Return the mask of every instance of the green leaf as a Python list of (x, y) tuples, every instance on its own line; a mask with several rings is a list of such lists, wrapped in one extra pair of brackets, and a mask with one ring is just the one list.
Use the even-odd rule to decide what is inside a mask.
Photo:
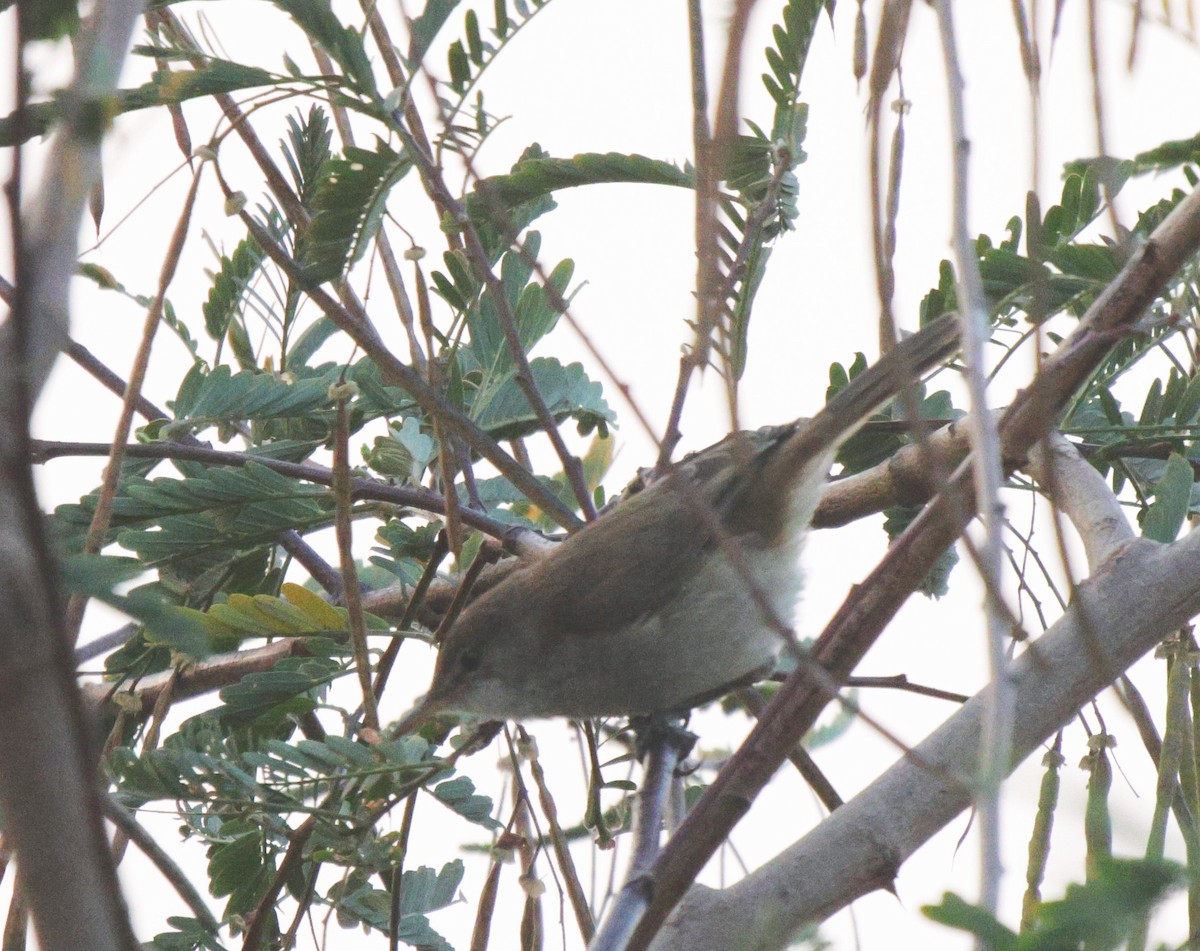
[[(1124, 426), (1126, 422), (1120, 409), (1120, 405), (1108, 387), (1099, 387), (1097, 392), (1104, 415), (1108, 423), (1113, 426)], [(1197, 388), (1197, 400), (1200, 400), (1200, 388)]]
[(124, 613), (145, 626), (148, 642), (166, 645), (191, 657), (202, 658), (209, 655), (213, 648), (205, 627), (184, 610), (166, 600), (161, 591), (153, 586), (147, 585), (124, 594), (118, 593), (118, 588), (144, 575), (148, 568), (136, 559), (97, 555), (79, 554), (66, 557), (61, 566), (64, 588), (70, 593), (94, 598)]
[(1153, 148), (1137, 154), (1131, 164), (1138, 173), (1165, 170), (1200, 161), (1200, 134), (1187, 139), (1167, 141)]
[[(265, 833), (259, 828), (241, 834), (229, 841), (216, 843), (209, 849), (209, 888), (214, 897), (229, 896), (224, 915), (244, 915), (255, 909), (275, 876), (274, 850), (266, 849)], [(264, 927), (267, 934), (277, 932), (278, 923), (273, 921)], [(274, 907), (263, 910), (268, 914), (274, 914)], [(226, 823), (227, 827), (236, 823)]]
[[(214, 425), (220, 427), (224, 438), (229, 438), (235, 424), (249, 420), (258, 422), (258, 436), (271, 439), (263, 449), (268, 455), (288, 438), (317, 444), (327, 439), (332, 425), (333, 411), (328, 394), (329, 387), (342, 377), (342, 369), (329, 364), (316, 368), (298, 366), (285, 375), (252, 368), (233, 373), (228, 366), (219, 366), (210, 373), (191, 373), (184, 398), (172, 403), (178, 418), (158, 434), (165, 438), (185, 433), (198, 433)], [(361, 397), (352, 404), (360, 413), (356, 423), (378, 415), (382, 408)]]
[(981, 939), (981, 944), (994, 951), (1009, 951), (1017, 946), (1018, 935), (1003, 925), (988, 911), (968, 903), (958, 896), (947, 892), (939, 906), (923, 906), (922, 912), (932, 920), (970, 933)]
[(1162, 408), (1162, 381), (1156, 377), (1151, 383), (1146, 395), (1138, 422), (1139, 426), (1155, 425), (1163, 419)]
[(476, 794), (474, 784), (469, 778), (461, 776), (451, 780), (444, 781), (433, 788), (432, 793), (440, 801), (462, 817), (490, 829), (498, 829), (503, 826), (490, 815), (493, 805), (492, 800), (488, 797)]
[[(491, 396), (491, 391), (505, 380), (513, 371), (515, 364), (508, 345), (498, 306), (491, 293), (482, 293), (476, 306), (468, 308), (466, 318), (470, 334), (469, 351), (483, 372), (476, 401), (487, 401)], [(540, 234), (531, 231), (521, 249), (512, 249), (501, 258), (500, 281), (509, 310), (515, 314), (517, 303), (533, 272), (532, 262), (536, 260), (540, 246)], [(463, 271), (455, 274), (456, 284), (461, 287), (473, 277), (465, 271), (466, 265), (462, 263)], [(450, 270), (455, 271), (455, 257), (447, 257), (447, 264)]]
[[(583, 432), (615, 422), (615, 415), (603, 398), (601, 385), (589, 379), (580, 363), (562, 364), (555, 358), (539, 358), (532, 361), (530, 366), (534, 384), (550, 412), (559, 421), (574, 417)], [(498, 388), (484, 407), (472, 407), (475, 421), (494, 438), (503, 440), (519, 438), (540, 430), (540, 423), (516, 381), (510, 378)]]
[(467, 55), (460, 40), (455, 40), (448, 49), (448, 62), (451, 85), (460, 91), (470, 82), (470, 67)]
[[(330, 887), (325, 900), (337, 909), (340, 922), (345, 926), (358, 923), (386, 934), (391, 928), (391, 893), (354, 880), (352, 875), (347, 881), (336, 883)], [(431, 951), (454, 951), (453, 946), (432, 928), (424, 915), (404, 912), (409, 886), (409, 876), (414, 874), (413, 888), (421, 888), (420, 877), (426, 870), (422, 868), (403, 874), (401, 896), (402, 912), (396, 935), (397, 940), (415, 948)]]
[(408, 59), (409, 70), (415, 70), (423, 59), (433, 41), (461, 0), (428, 0), (422, 13), (412, 21), (410, 36), (410, 45)]
[[(294, 481), (254, 462), (243, 467), (199, 469), (199, 474), (184, 479), (164, 478), (153, 480), (127, 478), (114, 502), (113, 531), (123, 546), (138, 554), (146, 567), (188, 566), (197, 571), (273, 542), (278, 533), (286, 528), (304, 530), (328, 524), (334, 503), (327, 488)], [(72, 535), (85, 533), (95, 507), (97, 495), (85, 496), (78, 505), (62, 505), (56, 509), (55, 518), (68, 546)]]
[(1195, 421), (1197, 414), (1200, 410), (1200, 373), (1190, 379), (1175, 409), (1174, 420), (1179, 426), (1186, 426)]
[[(549, 193), (538, 193), (529, 199), (509, 206), (476, 191), (467, 197), (468, 212), (476, 225), (481, 242), (484, 246), (489, 264), (493, 264), (512, 247), (534, 220), (558, 207)], [(511, 169), (517, 170), (530, 161), (550, 158), (536, 143), (524, 150)]]
[(1142, 521), (1143, 535), (1152, 540), (1170, 544), (1175, 540), (1188, 513), (1194, 476), (1191, 464), (1181, 455), (1173, 452), (1168, 459), (1163, 476), (1153, 487), (1154, 500), (1145, 511)]
[(258, 876), (262, 868), (261, 853), (261, 833), (252, 830), (227, 842), (216, 845), (210, 854), (210, 890), (215, 897), (227, 896), (242, 887), (243, 883)]
[(364, 459), (372, 469), (384, 475), (399, 477), (404, 482), (419, 484), (424, 471), (437, 455), (437, 442), (431, 435), (422, 431), (420, 421), (414, 417), (406, 417), (401, 426), (390, 426), (388, 436), (376, 437), (371, 450), (364, 450)]
[(488, 217), (491, 207), (510, 208), (561, 189), (601, 183), (632, 183), (665, 185), (688, 188), (694, 187), (692, 173), (668, 162), (634, 154), (610, 153), (583, 153), (568, 159), (530, 158), (518, 162), (511, 172), (479, 180), (466, 202), (470, 216)]
[(287, 353), (287, 361), (286, 368), (293, 371), (300, 367), (306, 367), (314, 354), (325, 342), (339, 332), (337, 327), (330, 318), (322, 316), (303, 332), (299, 338), (292, 343)]
[(457, 859), (445, 864), (439, 872), (427, 867), (420, 867), (404, 874), (402, 879), (401, 914), (427, 914), (450, 906), (456, 899), (465, 871), (463, 862)]
[(176, 930), (169, 932), (160, 932), (146, 946), (154, 951), (196, 951), (201, 948), (205, 951), (227, 951), (224, 947), (214, 938), (207, 927), (196, 919), (182, 916), (169, 916), (166, 923)]
[(356, 91), (366, 96), (374, 96), (376, 92), (375, 78), (364, 47), (363, 37), (354, 30), (344, 26), (334, 13), (332, 5), (326, 0), (274, 0), (276, 6), (288, 13), (312, 41), (320, 45), (325, 51), (343, 70), (354, 85)]
[(315, 215), (305, 235), (303, 268), (305, 280), (316, 283), (334, 279), (363, 256), (378, 231), (391, 189), (411, 168), (411, 160), (378, 139), (374, 152), (348, 145), (343, 156), (329, 159), (323, 166), (321, 180), (313, 199)]
[[(802, 77), (821, 10), (827, 10), (832, 19), (834, 0), (788, 0), (781, 12), (781, 20), (772, 27), (772, 35), (775, 45), (763, 50), (770, 72), (762, 75), (764, 84), (775, 105), (771, 140), (791, 143), (793, 139), (788, 130), (792, 128), (793, 112), (797, 104)], [(797, 153), (795, 161), (801, 160)]]
[(219, 341), (224, 337), (230, 321), (239, 310), (251, 278), (261, 267), (266, 255), (252, 236), (247, 236), (240, 241), (232, 256), (222, 257), (203, 309), (205, 328), (211, 338)]
[[(137, 88), (117, 90), (106, 104), (106, 111), (112, 115), (186, 101), (192, 99), (264, 86), (278, 85), (290, 80), (258, 68), (211, 58), (202, 67), (158, 71), (152, 80)], [(62, 103), (57, 100), (33, 104), (26, 109), (23, 118), (21, 142), (17, 142), (17, 115), (12, 113), (0, 120), (0, 147), (16, 145), (47, 133), (54, 122), (62, 117)]]
[[(959, 561), (955, 545), (951, 545), (938, 559), (923, 579), (917, 589), (927, 597), (937, 599), (945, 596), (949, 591), (948, 581), (950, 574)], [(894, 507), (884, 511), (885, 519), (884, 530), (890, 541), (894, 541), (921, 512), (921, 506), (913, 507)]]
[[(245, 724), (256, 722), (262, 727), (283, 723), (287, 718), (315, 708), (316, 702), (322, 699), (329, 684), (344, 672), (344, 666), (333, 658), (311, 657), (287, 657), (279, 660), (271, 670), (246, 674), (239, 682), (222, 689), (219, 694), (222, 704), (210, 713), (222, 722), (233, 724)], [(294, 703), (298, 699), (304, 700), (301, 704)]]
[(1092, 244), (1072, 244), (1061, 246), (1047, 251), (1046, 258), (1066, 274), (1106, 283), (1114, 279), (1120, 269), (1117, 249), (1108, 245)]
[(310, 204), (313, 192), (318, 183), (323, 165), (330, 158), (332, 135), (327, 114), (323, 108), (315, 104), (310, 107), (307, 117), (287, 116), (288, 136), (283, 151), (296, 193), (306, 208)]
[(482, 66), (484, 62), (485, 47), (480, 32), (478, 17), (474, 10), (468, 10), (465, 19), (465, 26), (467, 38), (467, 46), (471, 61), (477, 66)]

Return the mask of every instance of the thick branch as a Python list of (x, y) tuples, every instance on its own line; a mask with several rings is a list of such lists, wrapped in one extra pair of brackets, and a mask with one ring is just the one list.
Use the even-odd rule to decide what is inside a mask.
[[(73, 665), (28, 456), (28, 412), (67, 337), (69, 282), (75, 270), (79, 227), (87, 196), (99, 175), (100, 142), (107, 125), (107, 99), (115, 85), (141, 4), (128, 0), (95, 3), (92, 17), (78, 32), (77, 70), (38, 197), (14, 223), (17, 281), (13, 314), (2, 330), (0, 374), (0, 723), (0, 797), (6, 841), (15, 849), (41, 947), (49, 951), (128, 951), (136, 946), (105, 834), (94, 751), (73, 676)], [(15, 217), (20, 190), (19, 149), (9, 190)]]
[[(173, 699), (177, 702), (222, 688), (238, 682), (248, 674), (272, 670), (282, 658), (305, 654), (302, 638), (286, 638), (274, 642), (264, 647), (212, 656), (202, 661), (186, 665), (177, 675), (174, 668), (140, 678), (135, 689), (131, 691), (120, 691), (123, 695), (137, 697), (141, 716), (149, 715), (162, 692), (170, 685)], [(81, 687), (85, 702), (95, 712), (115, 711), (114, 684), (92, 683)]]
[[(823, 919), (860, 896), (891, 883), (902, 861), (971, 804), (971, 774), (990, 690), (977, 695), (912, 752), (804, 838), (735, 886), (720, 892), (694, 888), (653, 944), (654, 951), (740, 948), (773, 951), (786, 945), (787, 939), (802, 924)], [(1200, 531), (1168, 547), (1138, 539), (1113, 556), (1095, 576), (1081, 585), (1074, 605), (1012, 668), (1018, 714), (1013, 733), (1014, 765), (1035, 750), (1116, 676), (1200, 610)], [(767, 904), (773, 915), (761, 914)]]
[(1083, 542), (1089, 567), (1094, 574), (1118, 551), (1132, 541), (1135, 536), (1123, 509), (1100, 473), (1083, 458), (1076, 446), (1058, 433), (1054, 433), (1030, 452), (1030, 464), (1025, 467), (1074, 525)]
[(961, 419), (925, 436), (923, 440), (904, 446), (885, 461), (869, 469), (829, 483), (825, 487), (812, 522), (813, 529), (837, 528), (894, 506), (913, 506), (925, 503), (935, 495), (940, 487), (937, 481), (939, 474), (951, 471), (965, 456), (968, 450), (968, 432)]

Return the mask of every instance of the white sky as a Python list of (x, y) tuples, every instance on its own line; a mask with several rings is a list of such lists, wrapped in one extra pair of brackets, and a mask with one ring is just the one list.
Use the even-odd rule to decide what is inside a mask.
[[(799, 231), (779, 243), (756, 307), (741, 398), (744, 425), (787, 421), (821, 404), (829, 362), (874, 352), (876, 301), (868, 229), (864, 96), (850, 74), (855, 3), (842, 0), (833, 34), (823, 20), (814, 42), (803, 95), (811, 105), (806, 165), (801, 166)], [(484, 87), (490, 112), (511, 115), (481, 156), (488, 174), (503, 170), (535, 139), (556, 157), (589, 151), (633, 152), (683, 163), (691, 154), (685, 21), (682, 2), (554, 0), (490, 71)], [(547, 265), (570, 255), (585, 286), (571, 309), (656, 425), (664, 421), (693, 304), (692, 197), (682, 190), (607, 186), (559, 193), (559, 210), (538, 222)], [(956, 4), (972, 149), (971, 229), (999, 236), (1031, 185), (1028, 108), (1008, 0)], [(908, 328), (950, 245), (949, 149), (941, 53), (932, 10), (915, 3), (905, 57), (905, 96), (911, 100), (897, 258), (896, 314)], [(1109, 151), (1122, 157), (1200, 130), (1196, 48), (1160, 26), (1146, 24), (1136, 72), (1122, 69), (1129, 13), (1126, 4), (1102, 3)], [(952, 888), (971, 898), (978, 880), (975, 842), (959, 818), (901, 871), (898, 896), (872, 895), (824, 928), (839, 947), (848, 946), (855, 927), (864, 947), (965, 948), (966, 940), (923, 921), (916, 908)], [(979, 587), (961, 567), (944, 602), (911, 602), (864, 664), (862, 673), (899, 673), (938, 686), (972, 693), (984, 678)], [(1061, 161), (1096, 153), (1081, 4), (1067, 4), (1060, 39), (1044, 66), (1042, 208), (1057, 200)], [(106, 231), (179, 162), (164, 112), (145, 112), (121, 118), (106, 150)], [(150, 293), (188, 181), (178, 174), (155, 193), (88, 259), (106, 266), (133, 291)], [(815, 634), (877, 557), (882, 537), (874, 522), (816, 536), (807, 555), (810, 580), (799, 624), (801, 635)], [(232, 57), (278, 68), (283, 50), (303, 63), (306, 51), (269, 4), (180, 5), (189, 18), (201, 8)], [(35, 417), (38, 434), (47, 438), (108, 439), (117, 403), (62, 360)], [(790, 774), (769, 788), (733, 838), (748, 865), (758, 864), (816, 819), (811, 797)], [(127, 373), (142, 315), (135, 306), (77, 285), (74, 334), (120, 374)], [(1114, 784), (1117, 850), (1128, 853), (1141, 845), (1154, 784), (1129, 722), (1109, 711), (1124, 744), (1116, 753), (1134, 785)], [(846, 798), (894, 760), (897, 751), (866, 727), (855, 726), (846, 740), (815, 754)], [(1084, 775), (1073, 768), (1084, 750), (1081, 730), (1069, 737), (1060, 822), (1050, 867), (1059, 882), (1081, 870), (1080, 820)], [(1024, 850), (1040, 770), (1028, 763), (1010, 784), (1005, 910), (1015, 924), (1023, 882)], [(915, 744), (948, 713), (939, 702), (890, 695), (865, 695), (864, 706)], [(199, 226), (194, 228), (171, 297), (199, 338), (199, 307), (213, 259)], [(770, 103), (757, 78), (775, 5), (762, 3), (748, 44), (742, 114), (768, 124)], [(709, 386), (689, 400), (684, 450), (709, 444), (729, 427), (718, 388)], [(40, 476), (46, 504), (75, 499), (96, 483), (98, 467), (90, 462), (56, 462)], [(427, 241), (430, 268), (442, 252), (413, 175), (389, 205), (393, 214)], [(172, 397), (187, 353), (164, 329), (145, 394), (160, 404)], [(649, 442), (609, 387), (609, 399), (625, 421), (610, 489), (652, 458)], [(152, 871), (141, 870), (133, 896), (141, 931), (148, 936), (171, 898)], [(468, 904), (436, 916), (432, 924), (463, 947), (482, 873), (476, 864), (463, 886)], [(211, 182), (201, 194), (203, 232), (228, 252), (241, 226), (221, 216), (218, 192)], [(537, 731), (550, 774), (577, 770), (560, 728), (546, 724)], [(258, 183), (231, 137), (221, 157), (254, 200)], [(723, 6), (709, 3), (710, 73), (719, 71)], [(213, 128), (213, 110), (198, 103), (185, 107), (195, 145)], [(737, 741), (720, 717), (698, 720), (706, 748)], [(399, 340), (398, 328), (379, 315), (387, 300), (381, 283), (371, 297), (377, 321), (389, 339)], [(545, 349), (573, 360), (586, 355), (566, 331)], [(1151, 694), (1163, 675), (1145, 661), (1134, 679)], [(547, 907), (550, 947), (558, 946), (553, 889)], [(11, 13), (0, 17), (0, 48), (10, 48)], [(490, 768), (485, 755), (469, 769), (483, 783)], [(134, 62), (125, 85), (143, 81), (144, 62)], [(496, 925), (494, 946), (511, 944), (504, 925)], [(259, 129), (270, 147), (279, 136), (266, 122)], [(414, 672), (411, 693), (423, 690), (425, 672)], [(426, 861), (449, 859), (445, 848), (435, 848)], [(1039, 24), (1044, 51), (1049, 49), (1048, 23)], [(93, 611), (95, 631), (112, 622)]]

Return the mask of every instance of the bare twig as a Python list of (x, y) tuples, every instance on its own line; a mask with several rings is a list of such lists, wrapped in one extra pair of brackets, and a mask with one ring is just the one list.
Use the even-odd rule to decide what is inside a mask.
[[(239, 681), (248, 674), (272, 669), (285, 657), (304, 655), (305, 651), (303, 638), (283, 638), (263, 647), (213, 656), (180, 668), (178, 675), (174, 675), (174, 668), (140, 678), (134, 690), (119, 692), (139, 699), (141, 716), (149, 715), (163, 692), (170, 688), (175, 699), (180, 701), (214, 691)], [(109, 683), (87, 683), (81, 687), (84, 700), (94, 711), (102, 711), (118, 690), (116, 685)]]
[[(249, 463), (258, 464), (286, 476), (332, 487), (334, 474), (331, 469), (312, 463), (295, 463), (250, 453), (217, 450), (198, 445), (188, 445), (177, 443), (127, 444), (124, 451), (128, 457), (191, 460), (213, 465), (243, 466)], [(381, 481), (364, 477), (355, 477), (350, 483), (355, 500), (379, 501), (437, 514), (445, 514), (445, 500), (440, 494), (421, 487), (390, 485)], [(31, 458), (37, 463), (64, 456), (91, 456), (106, 455), (110, 449), (106, 444), (62, 442), (34, 440), (31, 444)], [(464, 510), (462, 517), (467, 524), (501, 541), (507, 546), (516, 544), (516, 536), (530, 533), (528, 529), (516, 528), (473, 510)]]
[(1003, 533), (1004, 513), (999, 491), (1004, 479), (998, 436), (987, 407), (985, 349), (991, 335), (978, 258), (969, 228), (968, 213), (970, 144), (966, 132), (963, 76), (959, 64), (953, 17), (949, 0), (936, 0), (935, 7), (939, 21), (946, 72), (954, 153), (953, 172), (954, 219), (953, 240), (957, 264), (964, 361), (971, 413), (969, 425), (974, 492), (984, 529), (983, 542), (977, 545), (979, 564), (987, 594), (985, 605), (989, 666), (995, 688), (989, 695), (993, 702), (980, 752), (980, 784), (977, 805), (981, 837), (981, 905), (995, 913), (1003, 867), (999, 787), (1009, 767), (1010, 739), (1014, 714), (1012, 689), (1007, 680), (1007, 650), (1011, 628), (1002, 609), (1000, 588), (1003, 566)]
[(372, 686), (370, 657), (366, 639), (365, 623), (354, 555), (351, 519), (352, 497), (352, 483), (349, 464), (349, 426), (346, 393), (339, 390), (337, 395), (335, 424), (333, 436), (333, 492), (335, 499), (335, 527), (349, 623), (350, 639), (354, 654), (355, 668), (363, 697), (364, 723), (367, 728), (377, 733), (380, 727), (376, 696)]
[[(438, 567), (448, 552), (448, 546), (444, 532), (440, 532), (420, 579), (410, 595), (405, 585), (405, 606), (397, 628), (401, 631), (407, 630), (412, 623), (424, 602), (427, 593), (437, 575)], [(397, 639), (385, 649), (375, 668), (374, 692), (377, 703), (381, 697), (404, 639)], [(371, 604), (366, 604), (367, 609), (372, 610)]]
[[(98, 552), (108, 531), (122, 465), (124, 449), (128, 441), (136, 405), (147, 372), (153, 341), (162, 316), (167, 291), (173, 279), (187, 237), (201, 177), (198, 169), (195, 173), (162, 265), (157, 292), (146, 314), (140, 340), (123, 397), (123, 405), (113, 437), (96, 507), (84, 541), (83, 550), (91, 555)], [(73, 595), (67, 607), (67, 625), (72, 646), (77, 639), (87, 600), (85, 596)]]
[[(726, 285), (720, 271), (718, 211), (719, 185), (724, 170), (728, 167), (730, 151), (737, 134), (741, 58), (748, 22), (755, 0), (736, 0), (727, 30), (726, 51), (713, 131), (709, 134), (706, 117), (707, 102), (703, 56), (703, 41), (698, 4), (688, 10), (692, 69), (694, 159), (696, 168), (696, 196), (695, 229), (697, 261), (696, 293), (697, 301), (695, 337), (692, 346), (681, 358), (679, 373), (666, 428), (659, 446), (658, 469), (665, 468), (681, 436), (679, 426), (690, 380), (696, 371), (707, 365), (714, 335), (722, 317), (726, 300)], [(726, 377), (732, 428), (737, 429), (737, 409), (733, 373), (727, 372)]]
[(886, 352), (897, 340), (895, 320), (892, 311), (893, 277), (885, 223), (887, 216), (884, 204), (881, 140), (882, 136), (881, 119), (882, 105), (893, 76), (898, 71), (912, 0), (886, 0), (881, 17), (869, 78), (868, 125), (870, 136), (870, 173), (872, 212), (872, 230), (876, 277), (880, 307), (879, 339), (881, 352)]
[[(105, 832), (92, 737), (73, 678), (73, 664), (56, 583), (57, 572), (47, 542), (28, 455), (29, 412), (68, 336), (68, 288), (75, 270), (79, 226), (88, 195), (99, 176), (100, 146), (108, 122), (106, 104), (120, 73), (140, 3), (127, 0), (96, 3), (89, 20), (78, 30), (75, 78), (62, 100), (64, 114), (45, 166), (40, 193), (23, 208), (21, 148), (13, 149), (12, 175), (7, 184), (16, 280), (11, 317), (2, 330), (0, 373), (0, 720), (0, 798), (7, 842), (20, 861), (23, 897), (32, 911), (40, 946), (48, 951), (89, 948), (99, 951), (132, 951), (136, 946)], [(17, 101), (17, 141), (21, 140), (28, 92), (22, 15), (17, 17), (15, 56), (11, 58)], [(19, 907), (10, 923), (24, 922)]]
[(105, 801), (105, 815), (128, 839), (134, 843), (159, 870), (191, 910), (199, 922), (215, 937), (220, 932), (220, 926), (200, 894), (175, 861), (140, 824), (132, 813), (109, 796)]
[(595, 931), (595, 924), (562, 828), (558, 818), (556, 806), (537, 754), (536, 746), (523, 727), (517, 726), (517, 732), (519, 743), (529, 751), (527, 759), (538, 794), (539, 803), (548, 825), (549, 839), (566, 887), (567, 895), (581, 935), (585, 941), (591, 941)]

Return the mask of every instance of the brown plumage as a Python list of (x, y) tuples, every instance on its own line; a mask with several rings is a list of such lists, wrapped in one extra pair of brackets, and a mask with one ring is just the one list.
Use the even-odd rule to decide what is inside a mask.
[(865, 418), (917, 375), (953, 353), (957, 337), (953, 317), (945, 317), (905, 341), (840, 392), (813, 419), (729, 437), (688, 459), (526, 568), (516, 572), (468, 606), (449, 631), (442, 645), (431, 688), (424, 701), (397, 725), (397, 732), (409, 732), (435, 712), (451, 711), (498, 719), (564, 715), (574, 717), (638, 714), (678, 710), (770, 670), (782, 646), (777, 623), (789, 624), (801, 583), (798, 554), (838, 444)]

